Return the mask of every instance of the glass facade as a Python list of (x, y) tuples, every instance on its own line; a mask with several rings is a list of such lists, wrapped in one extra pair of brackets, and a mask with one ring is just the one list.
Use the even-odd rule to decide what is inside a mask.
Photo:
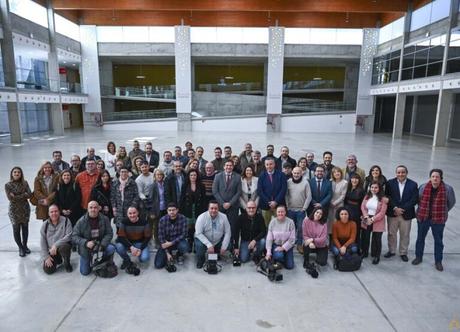
[(407, 80), (426, 77), (439, 75), (441, 74), (443, 57), (445, 45), (445, 35), (440, 36), (418, 42), (415, 44), (409, 45), (404, 48), (403, 64), (402, 71), (402, 76), (401, 80)]
[(16, 69), (16, 73), (17, 87), (27, 89), (48, 90), (50, 89), (48, 77), (48, 63), (41, 60), (33, 59), (19, 55), (15, 57)]
[(400, 59), (400, 55), (401, 51), (397, 50), (387, 54), (376, 57), (373, 61), (373, 66), (372, 85), (381, 84), (393, 82), (397, 82), (398, 80), (399, 69)]
[(447, 65), (446, 73), (449, 73), (460, 72), (460, 29), (457, 28), (451, 32), (450, 42), (449, 47)]

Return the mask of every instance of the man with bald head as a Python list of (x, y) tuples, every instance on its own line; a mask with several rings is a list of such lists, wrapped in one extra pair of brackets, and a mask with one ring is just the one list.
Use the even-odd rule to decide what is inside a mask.
[(111, 242), (113, 235), (113, 231), (108, 218), (104, 214), (100, 213), (101, 208), (97, 201), (90, 201), (88, 204), (87, 211), (77, 222), (73, 230), (72, 241), (77, 247), (80, 258), (80, 273), (83, 275), (89, 275), (91, 272), (90, 263), (92, 251), (96, 249), (103, 252), (103, 257), (111, 257), (115, 251), (115, 246)]

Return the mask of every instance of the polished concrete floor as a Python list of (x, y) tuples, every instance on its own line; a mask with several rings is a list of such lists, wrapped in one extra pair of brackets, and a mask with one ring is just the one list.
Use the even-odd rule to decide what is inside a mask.
[[(342, 273), (332, 270), (331, 263), (321, 270), (319, 279), (312, 280), (301, 267), (301, 257), (296, 253), (296, 269), (284, 272), (284, 281), (276, 284), (257, 273), (252, 263), (237, 268), (225, 263), (222, 273), (213, 277), (195, 269), (191, 256), (175, 275), (153, 269), (152, 264), (144, 266), (140, 276), (134, 277), (123, 272), (114, 279), (100, 279), (93, 276), (82, 277), (78, 271), (78, 257), (74, 254), (72, 261), (75, 271), (71, 274), (61, 271), (50, 277), (42, 273), (39, 252), (39, 229), (41, 222), (32, 219), (30, 223), (30, 247), (33, 253), (25, 258), (18, 257), (7, 212), (7, 200), (3, 194), (0, 199), (0, 256), (2, 271), (0, 275), (0, 331), (116, 331), (130, 329), (165, 331), (299, 331), (308, 329), (322, 331), (441, 331), (460, 326), (460, 204), (452, 210), (445, 231), (445, 271), (441, 273), (434, 269), (432, 235), (427, 236), (426, 252), (423, 263), (416, 267), (397, 258), (382, 259), (380, 265), (373, 265), (367, 259), (357, 273)], [(420, 183), (427, 180), (429, 168), (439, 167), (445, 170), (445, 180), (460, 194), (460, 178), (457, 173), (460, 162), (460, 147), (454, 144), (447, 148), (432, 148), (430, 139), (410, 138), (394, 141), (388, 135), (358, 136), (346, 134), (326, 134), (321, 137), (315, 134), (194, 133), (128, 132), (67, 132), (65, 137), (29, 137), (23, 146), (11, 146), (5, 137), (0, 140), (1, 165), (0, 182), (5, 183), (8, 179), (10, 169), (17, 164), (22, 167), (31, 186), (41, 161), (50, 159), (52, 150), (60, 149), (68, 161), (72, 152), (83, 155), (87, 146), (93, 146), (98, 150), (104, 150), (107, 140), (130, 146), (133, 139), (152, 140), (156, 150), (162, 151), (191, 140), (195, 146), (204, 145), (206, 159), (213, 159), (212, 149), (216, 146), (232, 145), (234, 152), (240, 152), (246, 141), (264, 153), (267, 143), (274, 144), (277, 152), (283, 144), (290, 147), (291, 155), (297, 158), (309, 151), (315, 152), (318, 160), (324, 150), (334, 151), (334, 164), (343, 165), (347, 154), (354, 153), (358, 156), (359, 165), (367, 171), (373, 163), (380, 165), (387, 177), (393, 177), (395, 165), (402, 163), (408, 165), (410, 177)], [(414, 257), (416, 226), (414, 221), (411, 235), (410, 260)], [(387, 249), (385, 233), (383, 240), (383, 253)]]

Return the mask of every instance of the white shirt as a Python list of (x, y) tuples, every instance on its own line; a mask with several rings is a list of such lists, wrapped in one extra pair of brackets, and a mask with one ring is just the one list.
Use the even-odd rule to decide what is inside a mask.
[(371, 198), (367, 201), (366, 206), (368, 210), (368, 215), (373, 216), (376, 214), (377, 206), (378, 208), (378, 199), (376, 195), (373, 195), (372, 198)]
[(407, 179), (405, 180), (402, 182), (401, 183), (398, 179), (399, 193), (400, 191), (400, 197), (402, 200), (403, 193)]

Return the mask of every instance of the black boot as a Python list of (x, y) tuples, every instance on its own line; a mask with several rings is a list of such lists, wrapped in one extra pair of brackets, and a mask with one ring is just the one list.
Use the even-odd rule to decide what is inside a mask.
[(28, 229), (28, 224), (21, 224), (22, 236), (22, 245), (24, 249), (25, 254), (30, 254), (31, 252), (29, 248), (27, 247), (28, 237), (29, 230)]
[(20, 247), (19, 248), (19, 256), (21, 257), (25, 257), (26, 255), (24, 248), (22, 246)]

